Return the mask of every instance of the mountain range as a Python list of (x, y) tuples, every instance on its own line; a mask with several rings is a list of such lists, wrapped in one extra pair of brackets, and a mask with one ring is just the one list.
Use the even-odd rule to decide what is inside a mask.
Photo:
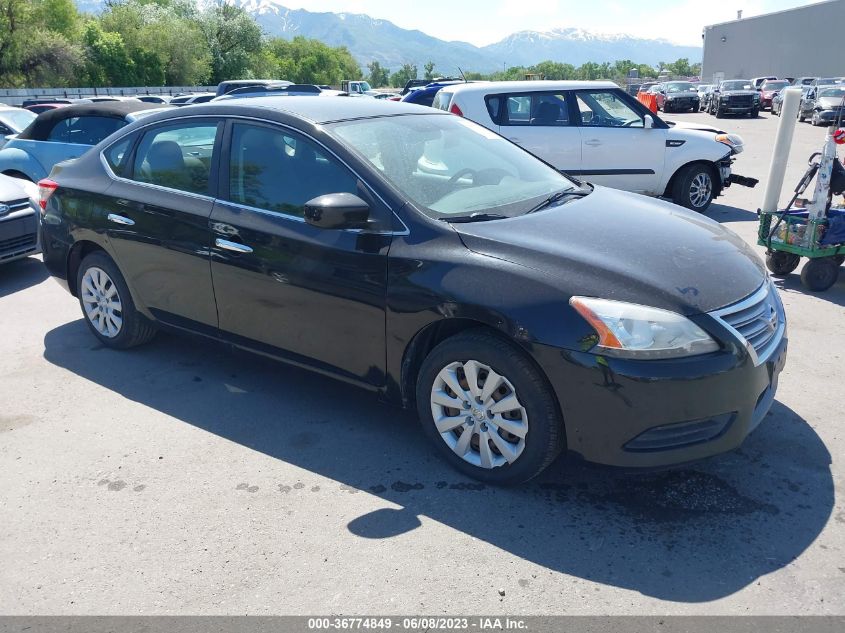
[[(627, 59), (652, 65), (685, 57), (694, 62), (701, 61), (702, 51), (701, 47), (683, 46), (661, 39), (644, 39), (622, 34), (600, 34), (576, 28), (558, 28), (544, 32), (523, 31), (512, 34), (498, 42), (480, 48), (466, 42), (441, 40), (417, 30), (403, 29), (388, 21), (361, 14), (320, 12), (287, 9), (277, 0), (227, 0), (233, 4), (240, 6), (254, 17), (268, 35), (290, 39), (299, 35), (320, 40), (331, 46), (346, 46), (362, 67), (374, 60), (393, 71), (405, 63), (416, 64), (420, 69), (430, 59), (441, 73), (456, 74), (458, 67), (465, 71), (489, 72), (511, 66), (527, 66), (547, 60), (570, 63), (577, 66), (588, 61), (599, 63)], [(97, 12), (105, 4), (104, 0), (75, 0), (81, 10)]]

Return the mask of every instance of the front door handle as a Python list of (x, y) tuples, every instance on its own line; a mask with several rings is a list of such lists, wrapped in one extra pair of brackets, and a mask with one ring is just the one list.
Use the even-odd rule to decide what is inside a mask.
[(218, 238), (215, 241), (216, 246), (223, 249), (244, 254), (252, 253), (253, 249), (250, 247), (243, 244)]
[(591, 140), (585, 141), (585, 143), (584, 144), (588, 146), (595, 147), (602, 145), (601, 141), (597, 139), (593, 139)]
[(107, 217), (108, 220), (117, 224), (128, 226), (132, 226), (136, 223), (132, 219), (116, 214), (110, 213)]

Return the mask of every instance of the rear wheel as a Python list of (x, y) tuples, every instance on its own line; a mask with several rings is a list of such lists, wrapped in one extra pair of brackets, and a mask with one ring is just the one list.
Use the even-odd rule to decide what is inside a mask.
[(684, 168), (676, 176), (672, 191), (672, 201), (676, 204), (700, 212), (706, 211), (715, 196), (715, 187), (713, 171), (707, 164), (697, 163)]
[(105, 252), (97, 251), (86, 256), (79, 268), (77, 276), (77, 289), (79, 301), (87, 324), (94, 335), (106, 346), (119, 349), (124, 349), (140, 345), (152, 339), (156, 331), (150, 322), (136, 310), (127, 286), (123, 277), (113, 260)]
[(766, 263), (767, 267), (774, 276), (781, 277), (787, 276), (796, 269), (800, 262), (800, 256), (791, 253), (780, 251), (774, 251), (766, 255)]
[(824, 258), (811, 259), (806, 263), (801, 273), (801, 280), (804, 286), (812, 291), (821, 292), (827, 290), (837, 281), (839, 270), (839, 264), (834, 257), (822, 257)]
[(507, 485), (522, 483), (536, 476), (552, 462), (565, 446), (562, 424), (553, 392), (544, 377), (520, 349), (495, 335), (481, 330), (474, 330), (451, 337), (435, 347), (423, 363), (416, 385), (417, 410), (424, 431), (435, 444), (442, 457), (458, 470), (471, 477), (494, 484)]

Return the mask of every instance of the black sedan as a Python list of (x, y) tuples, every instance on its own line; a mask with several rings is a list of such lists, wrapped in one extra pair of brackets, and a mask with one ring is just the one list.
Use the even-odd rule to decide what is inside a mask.
[(784, 310), (759, 258), (739, 237), (707, 218), (668, 203), (574, 181), (494, 133), (457, 116), (421, 107), (371, 99), (266, 98), (205, 104), (154, 114), (120, 131), (76, 161), (58, 166), (41, 184), (44, 261), (53, 275), (77, 297), (92, 334), (108, 347), (129, 348), (150, 340), (158, 328), (190, 332), (340, 378), (417, 411), (424, 430), (447, 460), (468, 475), (500, 484), (522, 482), (538, 474), (564, 450), (607, 465), (651, 466), (683, 462), (733, 449), (762, 421), (772, 403), (787, 348)]

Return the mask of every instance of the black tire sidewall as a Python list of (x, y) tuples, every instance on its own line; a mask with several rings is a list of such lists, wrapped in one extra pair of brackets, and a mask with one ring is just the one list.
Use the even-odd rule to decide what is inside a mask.
[[(110, 256), (100, 250), (86, 256), (81, 263), (77, 272), (76, 286), (79, 304), (83, 314), (83, 318), (89, 329), (100, 342), (109, 347), (120, 349), (132, 346), (135, 321), (142, 317), (136, 310), (130, 293), (122, 274)], [(123, 321), (120, 331), (117, 336), (110, 338), (104, 336), (97, 331), (85, 312), (85, 308), (82, 299), (82, 279), (86, 271), (92, 267), (100, 268), (108, 274), (117, 289), (121, 304), (121, 317)]]
[(800, 256), (780, 251), (776, 251), (766, 256), (766, 265), (773, 276), (780, 277), (785, 277), (792, 273), (797, 268), (800, 263)]
[[(522, 483), (534, 477), (549, 465), (565, 446), (564, 431), (555, 396), (545, 378), (522, 351), (503, 338), (480, 331), (471, 331), (448, 339), (435, 347), (425, 360), (419, 373), (416, 388), (416, 400), (418, 416), (424, 432), (437, 447), (439, 454), (452, 466), (467, 476), (495, 485), (512, 485)], [(488, 470), (470, 464), (455, 454), (442, 438), (436, 428), (432, 416), (430, 402), (431, 388), (438, 373), (451, 362), (476, 360), (487, 365), (510, 381), (527, 413), (529, 427), (523, 452), (514, 464), (508, 464)]]
[(807, 262), (801, 272), (801, 280), (804, 286), (813, 291), (818, 292), (822, 292), (830, 288), (837, 282), (839, 271), (839, 264), (832, 258), (822, 258), (818, 259), (812, 259)]
[[(696, 212), (700, 213), (707, 210), (715, 197), (715, 184), (713, 170), (702, 164), (695, 164), (686, 167), (679, 175), (672, 192), (672, 198), (674, 203)], [(695, 176), (702, 172), (706, 172), (712, 182), (710, 198), (706, 204), (700, 207), (693, 206), (690, 195), (690, 187)]]

